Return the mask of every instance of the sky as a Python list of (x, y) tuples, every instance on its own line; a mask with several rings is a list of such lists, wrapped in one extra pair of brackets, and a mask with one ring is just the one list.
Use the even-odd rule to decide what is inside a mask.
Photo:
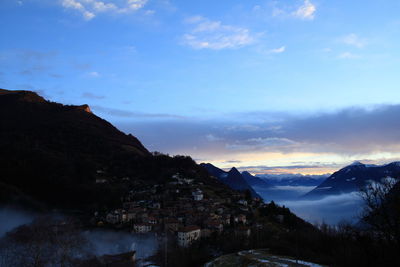
[(189, 155), (198, 162), (210, 162), (221, 168), (238, 167), (256, 173), (292, 173), (315, 174), (329, 173), (356, 160), (380, 164), (400, 159), (400, 128), (397, 115), (400, 111), (399, 69), (400, 65), (400, 2), (395, 0), (376, 1), (364, 0), (213, 0), (192, 1), (170, 0), (1, 0), (0, 7), (0, 88), (34, 90), (49, 100), (69, 104), (89, 104), (94, 113), (108, 120), (122, 130), (138, 137), (149, 150), (167, 153)]

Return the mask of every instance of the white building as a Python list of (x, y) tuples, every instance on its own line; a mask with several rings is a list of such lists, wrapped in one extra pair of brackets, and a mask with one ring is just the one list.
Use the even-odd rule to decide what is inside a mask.
[(178, 245), (182, 247), (186, 247), (190, 246), (193, 242), (201, 238), (201, 231), (200, 227), (196, 226), (186, 226), (178, 231)]
[(248, 202), (246, 200), (242, 199), (238, 201), (238, 205), (239, 204), (246, 206), (248, 205)]
[(197, 191), (192, 192), (193, 199), (196, 201), (200, 201), (203, 200), (204, 197), (203, 192), (199, 189), (195, 190)]

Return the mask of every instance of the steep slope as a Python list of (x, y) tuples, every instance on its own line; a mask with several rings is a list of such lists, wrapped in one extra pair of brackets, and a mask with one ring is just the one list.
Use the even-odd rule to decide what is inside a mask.
[(162, 154), (152, 155), (133, 135), (126, 135), (104, 120), (91, 113), (89, 106), (69, 106), (47, 101), (33, 92), (0, 90), (0, 191), (2, 195), (0, 202), (24, 203), (32, 199), (50, 208), (89, 209), (97, 209), (106, 207), (119, 206), (120, 198), (138, 185), (145, 186), (167, 181), (176, 173), (195, 179), (200, 179), (203, 183), (222, 190), (229, 189), (221, 183), (209, 177), (208, 173), (190, 158), (181, 156), (171, 157)]
[(363, 187), (370, 181), (379, 182), (381, 179), (389, 177), (397, 179), (400, 178), (400, 162), (395, 162), (385, 165), (380, 166), (376, 165), (366, 165), (359, 162), (356, 162), (334, 173), (321, 184), (304, 196), (307, 198), (317, 198), (325, 196), (359, 191), (359, 189)]
[[(17, 143), (23, 146), (29, 146), (41, 149), (56, 150), (60, 153), (68, 153), (71, 151), (92, 154), (94, 149), (98, 157), (105, 157), (109, 149), (115, 149), (119, 151), (127, 151), (139, 156), (144, 156), (150, 154), (145, 147), (133, 136), (122, 133), (109, 123), (90, 112), (90, 108), (86, 105), (78, 106), (67, 106), (46, 101), (35, 93), (27, 91), (9, 91), (0, 89), (0, 118), (1, 140), (7, 140), (7, 143), (11, 146)], [(2, 147), (7, 144), (1, 143)]]
[(258, 177), (251, 175), (249, 172), (245, 171), (241, 173), (243, 177), (250, 186), (255, 187), (268, 188), (272, 186), (272, 185)]
[(225, 184), (229, 186), (231, 188), (235, 190), (242, 191), (249, 190), (251, 193), (253, 197), (260, 197), (255, 191), (248, 183), (239, 171), (234, 167), (228, 172), (226, 172), (220, 169), (209, 163), (201, 163), (203, 164), (199, 164), (208, 171), (210, 175), (216, 177)]

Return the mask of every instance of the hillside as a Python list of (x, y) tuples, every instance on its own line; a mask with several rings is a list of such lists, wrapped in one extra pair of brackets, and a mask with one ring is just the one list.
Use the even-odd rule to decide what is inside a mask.
[(153, 184), (159, 181), (165, 181), (178, 172), (192, 178), (203, 180), (204, 183), (214, 185), (224, 191), (224, 186), (214, 179), (209, 178), (208, 173), (201, 168), (189, 157), (170, 157), (160, 154), (152, 155), (135, 136), (125, 134), (106, 121), (93, 114), (87, 105), (78, 106), (64, 105), (48, 101), (33, 92), (27, 91), (18, 91), (0, 90), (0, 191), (4, 197), (0, 198), (1, 202), (26, 203), (27, 199), (34, 199), (50, 207), (81, 209), (118, 205), (121, 196), (125, 194), (136, 184)]

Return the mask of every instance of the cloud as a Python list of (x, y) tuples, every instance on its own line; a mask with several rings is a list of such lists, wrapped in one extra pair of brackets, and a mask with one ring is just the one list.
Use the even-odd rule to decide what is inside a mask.
[(270, 53), (277, 54), (285, 52), (286, 48), (287, 47), (283, 46), (282, 47), (274, 49), (269, 50), (268, 52)]
[(222, 138), (214, 136), (213, 134), (208, 134), (207, 136), (206, 134), (206, 139), (211, 142), (213, 142), (223, 140)]
[(7, 70), (3, 69), (8, 72), (6, 73), (14, 72), (20, 75), (25, 76), (29, 78), (35, 78), (39, 76), (44, 74), (49, 75), (53, 74), (54, 68), (54, 64), (58, 59), (58, 53), (51, 51), (40, 51), (27, 49), (27, 50), (14, 49), (12, 50), (5, 50), (0, 52), (0, 60), (5, 62), (3, 63), (8, 66)]
[(196, 16), (187, 19), (185, 22), (193, 27), (189, 32), (183, 36), (183, 43), (195, 49), (210, 49), (215, 50), (239, 48), (253, 44), (256, 40), (257, 36), (251, 33), (249, 29), (245, 28), (222, 24), (220, 21), (213, 21), (200, 16)]
[(360, 212), (362, 209), (363, 201), (358, 193), (347, 193), (349, 194), (335, 195), (326, 197), (319, 200), (298, 200), (280, 201), (277, 203), (290, 208), (295, 214), (308, 221), (314, 223), (319, 223), (324, 222), (330, 224), (336, 224), (344, 220), (352, 222), (356, 222), (359, 220)]
[(96, 99), (98, 100), (103, 99), (106, 97), (104, 96), (98, 95), (88, 92), (86, 92), (82, 94), (82, 97), (92, 99)]
[(251, 138), (246, 140), (237, 140), (233, 143), (229, 143), (225, 145), (228, 150), (237, 150), (252, 151), (267, 150), (271, 151), (274, 147), (279, 149), (280, 150), (284, 150), (285, 147), (290, 147), (295, 146), (298, 144), (294, 141), (286, 138), (270, 137), (264, 138), (259, 137), (255, 138)]
[(101, 76), (98, 72), (94, 71), (90, 72), (87, 74), (89, 77), (97, 78)]
[(292, 14), (294, 17), (306, 20), (313, 20), (315, 16), (315, 12), (317, 11), (316, 6), (308, 0), (304, 0), (304, 3), (295, 11)]
[(345, 36), (340, 39), (341, 42), (347, 45), (353, 46), (359, 48), (363, 48), (367, 43), (367, 41), (366, 40), (361, 38), (357, 35), (353, 33), (352, 33)]
[[(100, 13), (114, 12), (115, 13), (126, 13), (138, 10), (142, 8), (147, 4), (147, 0), (139, 0), (109, 1), (106, 2), (94, 0), (62, 0), (61, 5), (66, 9), (72, 9), (80, 12), (84, 19), (89, 20), (93, 19), (95, 17)], [(123, 2), (118, 5), (113, 2)]]
[(343, 59), (355, 59), (360, 58), (360, 56), (352, 53), (350, 52), (344, 52), (340, 54), (339, 54), (338, 58)]
[(184, 117), (182, 116), (170, 114), (158, 113), (146, 113), (136, 112), (125, 110), (110, 108), (105, 107), (101, 106), (91, 106), (92, 110), (96, 111), (97, 112), (110, 115), (115, 117), (126, 118), (134, 118), (138, 119), (142, 118), (169, 119), (183, 119)]
[[(315, 18), (315, 14), (317, 10), (316, 6), (309, 0), (304, 0), (302, 4), (299, 6), (295, 7), (291, 6), (292, 7), (279, 7), (275, 6), (272, 11), (272, 16), (276, 17), (280, 17), (295, 18), (303, 20), (312, 20)], [(273, 4), (276, 5), (276, 2)]]
[[(148, 115), (126, 112), (110, 112), (123, 117), (159, 117), (158, 122), (142, 122), (129, 120), (119, 123), (120, 128), (139, 137), (145, 145), (151, 145), (152, 149), (172, 154), (188, 154), (197, 158), (210, 159), (220, 159), (222, 163), (226, 158), (244, 161), (242, 166), (262, 168), (267, 155), (275, 156), (278, 152), (279, 157), (275, 163), (269, 163), (272, 168), (280, 168), (287, 170), (291, 166), (293, 171), (303, 168), (302, 173), (317, 173), (319, 167), (322, 172), (329, 172), (355, 159), (370, 159), (377, 163), (395, 160), (400, 149), (400, 124), (395, 123), (400, 112), (400, 105), (383, 105), (372, 108), (349, 108), (329, 113), (321, 113), (305, 116), (264, 112), (254, 112), (250, 114), (234, 114), (234, 119), (217, 119), (209, 120), (192, 118), (188, 120), (177, 119), (175, 115), (157, 114)], [(257, 162), (246, 163), (249, 159), (253, 160), (256, 156), (265, 160)], [(289, 163), (300, 159), (303, 163)], [(194, 145), (197, 149), (193, 150)]]

